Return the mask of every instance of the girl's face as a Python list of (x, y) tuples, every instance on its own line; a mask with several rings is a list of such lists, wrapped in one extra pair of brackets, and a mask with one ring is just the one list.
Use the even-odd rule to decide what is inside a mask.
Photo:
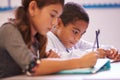
[(82, 20), (79, 20), (74, 23), (75, 24), (70, 23), (67, 25), (66, 26), (62, 25), (57, 27), (56, 36), (57, 34), (57, 36), (66, 48), (70, 48), (74, 46), (80, 39), (82, 36), (86, 31), (88, 24), (87, 22), (86, 24), (86, 22)]
[(29, 11), (31, 19), (29, 20), (31, 20), (31, 24), (32, 28), (31, 27), (32, 31), (32, 34), (35, 34), (37, 32), (43, 35), (46, 35), (47, 32), (51, 30), (52, 26), (57, 25), (58, 18), (62, 12), (62, 5), (60, 4), (53, 4), (46, 6), (42, 8), (41, 9), (37, 7), (37, 4), (34, 0), (32, 5), (32, 2), (31, 5), (33, 7), (30, 8), (31, 12)]

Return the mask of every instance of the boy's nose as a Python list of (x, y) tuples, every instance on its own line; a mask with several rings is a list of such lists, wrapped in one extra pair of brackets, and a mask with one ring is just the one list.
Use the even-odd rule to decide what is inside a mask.
[(81, 36), (79, 35), (78, 35), (75, 37), (75, 41), (78, 42), (80, 40)]

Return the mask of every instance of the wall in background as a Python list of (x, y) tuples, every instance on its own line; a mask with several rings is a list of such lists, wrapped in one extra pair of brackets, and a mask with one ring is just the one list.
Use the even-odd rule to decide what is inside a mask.
[[(87, 7), (85, 8), (88, 13), (90, 17), (90, 21), (89, 28), (88, 28), (86, 33), (83, 37), (83, 39), (87, 40), (91, 42), (94, 42), (95, 36), (95, 31), (96, 29), (100, 29), (101, 31), (99, 38), (101, 40), (99, 40), (101, 44), (113, 45), (114, 46), (120, 49), (120, 35), (119, 37), (120, 31), (120, 8), (119, 3), (120, 5), (120, 0), (66, 0), (66, 2), (72, 1), (75, 2), (82, 4), (84, 6), (87, 6)], [(0, 25), (8, 20), (8, 18), (13, 17), (14, 17), (13, 15), (14, 11), (12, 10), (8, 10), (10, 11), (1, 11), (0, 14)], [(15, 7), (19, 5), (21, 0), (10, 0), (12, 1), (10, 6), (14, 8)], [(8, 5), (7, 2), (9, 0), (3, 0), (0, 4), (0, 8), (2, 5), (2, 8), (7, 6)], [(96, 4), (97, 6), (97, 7), (95, 6)], [(87, 5), (90, 5), (88, 6)], [(105, 5), (107, 6), (104, 6)]]
[(111, 9), (87, 9), (87, 11), (90, 17), (90, 22), (89, 27), (87, 31), (87, 32), (83, 38), (89, 41), (92, 41), (93, 42), (95, 38), (95, 31), (96, 29), (100, 29), (101, 31), (99, 38), (100, 43), (105, 44), (110, 44), (115, 46), (120, 49), (120, 35), (119, 37), (120, 31), (120, 17), (119, 12), (120, 14), (120, 8), (115, 8)]

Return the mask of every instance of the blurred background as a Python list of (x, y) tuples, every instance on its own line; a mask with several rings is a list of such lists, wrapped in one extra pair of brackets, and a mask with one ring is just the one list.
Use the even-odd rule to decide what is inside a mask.
[[(93, 42), (94, 42), (95, 38), (95, 30), (100, 29), (99, 42), (100, 44), (111, 45), (112, 45), (117, 48), (120, 49), (120, 0), (65, 0), (65, 3), (73, 1), (72, 2), (80, 3), (79, 4), (83, 5), (83, 6), (88, 13), (90, 18), (90, 23), (86, 33), (82, 38), (88, 41)], [(8, 21), (8, 18), (14, 18), (14, 12), (15, 8), (21, 5), (21, 0), (1, 0), (0, 5), (0, 27), (4, 22)]]

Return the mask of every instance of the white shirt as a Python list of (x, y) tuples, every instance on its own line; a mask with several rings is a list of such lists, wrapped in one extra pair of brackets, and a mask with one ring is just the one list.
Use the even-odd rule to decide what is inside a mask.
[(48, 43), (46, 48), (46, 52), (47, 52), (52, 49), (54, 51), (60, 55), (62, 59), (63, 58), (78, 57), (82, 56), (80, 55), (86, 55), (84, 54), (88, 52), (85, 51), (92, 51), (93, 43), (91, 43), (81, 39), (77, 44), (70, 49), (66, 49), (66, 48), (61, 42), (52, 32), (48, 32), (47, 35), (48, 39)]

